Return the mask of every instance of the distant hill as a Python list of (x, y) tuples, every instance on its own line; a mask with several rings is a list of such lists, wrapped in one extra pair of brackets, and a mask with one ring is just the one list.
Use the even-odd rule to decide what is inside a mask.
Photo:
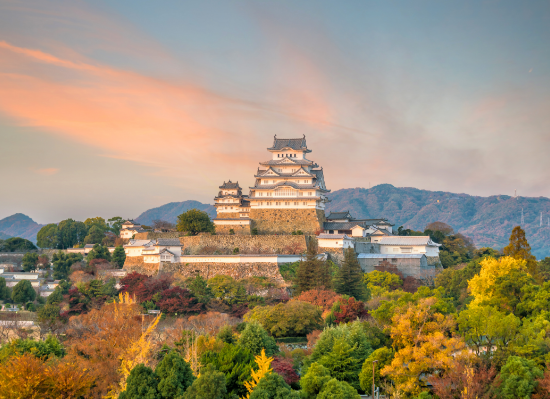
[[(386, 217), (397, 227), (402, 226), (416, 230), (423, 230), (428, 223), (435, 221), (441, 221), (450, 225), (457, 231), (471, 237), (477, 246), (488, 246), (500, 249), (507, 244), (513, 227), (520, 224), (522, 207), (524, 211), (525, 223), (522, 227), (526, 230), (527, 238), (532, 248), (532, 253), (539, 259), (550, 255), (550, 228), (547, 221), (550, 216), (550, 199), (543, 197), (520, 197), (516, 198), (504, 195), (486, 197), (472, 196), (465, 194), (456, 194), (448, 192), (421, 190), (414, 188), (398, 188), (388, 184), (382, 184), (369, 189), (359, 188), (337, 190), (327, 196), (332, 200), (327, 205), (327, 210), (349, 210), (356, 218), (369, 218)], [(540, 215), (541, 211), (543, 215), (543, 226), (540, 228)]]
[(0, 220), (0, 233), (13, 237), (21, 237), (36, 243), (36, 236), (38, 232), (43, 226), (35, 222), (29, 217), (25, 215), (20, 213), (15, 214)]
[(195, 208), (207, 212), (213, 219), (216, 215), (216, 211), (214, 206), (196, 201), (192, 200), (168, 203), (162, 206), (145, 211), (140, 216), (135, 219), (135, 221), (145, 225), (151, 225), (154, 220), (162, 220), (173, 223), (177, 223), (177, 217), (188, 210)]
[(0, 239), (3, 240), (10, 238), (11, 236), (8, 235), (4, 233), (0, 232)]

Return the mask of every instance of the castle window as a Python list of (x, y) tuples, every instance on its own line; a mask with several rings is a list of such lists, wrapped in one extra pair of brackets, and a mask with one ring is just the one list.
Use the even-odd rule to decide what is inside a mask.
[(294, 202), (294, 205), (298, 205), (298, 202)]
[(305, 202), (303, 202), (304, 207), (307, 203)]
[(312, 196), (312, 192), (309, 192), (308, 195), (311, 196)]

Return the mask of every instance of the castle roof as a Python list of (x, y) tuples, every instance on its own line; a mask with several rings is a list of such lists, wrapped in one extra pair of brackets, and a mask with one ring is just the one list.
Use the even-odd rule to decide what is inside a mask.
[(323, 225), (323, 229), (326, 230), (351, 230), (353, 227), (358, 226), (365, 228), (366, 224), (363, 222), (353, 221), (349, 221), (351, 222), (324, 222)]
[(388, 237), (382, 237), (379, 242), (379, 244), (388, 245), (418, 245), (435, 246), (439, 247), (441, 244), (436, 243), (431, 240), (429, 236), (392, 236)]
[[(284, 177), (293, 177), (297, 178), (312, 177), (317, 177), (317, 171), (311, 170), (313, 171), (309, 172), (302, 167), (295, 172), (287, 173), (279, 172), (270, 167), (268, 170), (259, 170), (255, 176), (256, 177), (269, 177), (274, 175)], [(272, 172), (272, 174), (267, 174), (268, 172)]]
[(307, 152), (311, 152), (312, 151), (307, 149), (305, 134), (303, 138), (283, 139), (278, 139), (275, 134), (274, 139), (273, 146), (267, 149), (270, 151), (279, 151), (287, 148), (289, 149)]
[(332, 210), (328, 216), (326, 216), (327, 221), (328, 220), (332, 220), (351, 219), (349, 220), (353, 219), (349, 211), (337, 212), (332, 212)]
[(312, 165), (315, 167), (318, 165), (315, 165), (313, 161), (311, 161), (304, 159), (285, 158), (287, 157), (279, 159), (272, 159), (268, 161), (260, 162), (260, 165), (268, 166), (277, 165), (282, 165), (286, 164), (287, 165), (291, 164), (300, 165)]
[(270, 190), (283, 187), (291, 187), (297, 189), (316, 189), (320, 190), (324, 192), (328, 192), (331, 191), (322, 188), (314, 184), (298, 184), (291, 181), (285, 181), (272, 184), (269, 185), (267, 184), (256, 185), (249, 188), (255, 190), (265, 190), (269, 189)]
[(230, 179), (228, 182), (226, 182), (224, 181), (223, 185), (219, 186), (220, 189), (240, 189), (238, 182), (233, 183)]

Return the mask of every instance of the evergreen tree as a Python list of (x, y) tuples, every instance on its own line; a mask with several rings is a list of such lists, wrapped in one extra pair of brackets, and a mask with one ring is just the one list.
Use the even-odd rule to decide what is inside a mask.
[(82, 254), (68, 253), (64, 253), (60, 251), (58, 253), (54, 253), (52, 259), (54, 273), (53, 274), (54, 279), (67, 279), (70, 268), (73, 264), (82, 260), (83, 258)]
[(362, 397), (356, 392), (358, 391), (345, 381), (340, 381), (335, 378), (333, 378), (327, 382), (317, 397), (317, 399), (359, 399)]
[(147, 367), (142, 364), (137, 364), (131, 371), (127, 379), (127, 386), (125, 391), (120, 394), (118, 399), (162, 399), (162, 397), (159, 393), (157, 387), (159, 382), (157, 377), (151, 368)]
[(36, 297), (36, 293), (29, 280), (22, 280), (17, 283), (14, 287), (12, 291), (12, 300), (16, 303), (25, 303), (29, 302), (34, 301)]
[(225, 343), (230, 344), (234, 344), (235, 342), (235, 338), (231, 326), (227, 325), (224, 325), (219, 331), (217, 337), (219, 339)]
[(299, 393), (290, 389), (290, 387), (279, 374), (272, 372), (261, 379), (250, 395), (249, 399), (300, 399)]
[(7, 287), (5, 278), (1, 277), (0, 278), (0, 300), (5, 300), (10, 298), (10, 292), (9, 287)]
[(23, 271), (28, 272), (36, 270), (36, 266), (38, 262), (38, 254), (33, 252), (27, 252), (23, 257), (22, 261)]
[(122, 268), (124, 264), (126, 257), (125, 251), (124, 250), (122, 246), (117, 246), (114, 251), (112, 255), (112, 262), (120, 268)]
[(246, 327), (241, 334), (239, 338), (238, 345), (249, 350), (256, 355), (260, 354), (262, 349), (265, 349), (267, 356), (271, 356), (279, 351), (275, 341), (258, 322), (254, 321), (254, 322), (247, 323)]
[(542, 279), (539, 272), (539, 266), (536, 260), (536, 257), (531, 254), (531, 248), (526, 238), (525, 231), (520, 226), (516, 226), (512, 231), (509, 241), (509, 245), (503, 248), (504, 255), (518, 259), (527, 260), (527, 268), (530, 274), (536, 279), (540, 281)]
[(186, 212), (178, 216), (177, 230), (189, 233), (195, 235), (200, 232), (215, 232), (215, 227), (209, 216), (206, 212), (195, 209), (191, 209)]
[(167, 354), (157, 366), (155, 370), (155, 373), (159, 379), (158, 388), (160, 395), (164, 398), (176, 398), (184, 394), (188, 387), (192, 384), (195, 379), (190, 366), (177, 352), (172, 351)]
[(201, 374), (199, 378), (195, 380), (187, 390), (183, 396), (183, 399), (201, 399), (205, 398), (214, 399), (222, 399), (227, 392), (226, 383), (224, 374), (216, 370), (212, 364), (209, 364)]
[(207, 280), (200, 275), (195, 276), (197, 277), (191, 278), (186, 279), (186, 286), (193, 295), (197, 298), (198, 302), (203, 303), (208, 303), (214, 296), (211, 289), (208, 285)]
[(307, 291), (314, 289), (331, 289), (331, 274), (329, 265), (327, 261), (323, 261), (317, 258), (318, 248), (317, 241), (314, 239), (310, 239), (307, 244), (306, 259), (299, 264), (296, 277), (296, 282), (298, 294)]
[(335, 278), (335, 291), (340, 294), (343, 294), (355, 297), (358, 300), (368, 300), (370, 296), (370, 293), (367, 288), (363, 283), (363, 272), (360, 266), (355, 252), (353, 248), (347, 248), (344, 252), (345, 257), (344, 261)]
[(109, 261), (111, 260), (111, 256), (110, 252), (108, 248), (100, 244), (95, 244), (92, 250), (88, 253), (87, 258), (88, 262), (94, 259), (103, 259)]

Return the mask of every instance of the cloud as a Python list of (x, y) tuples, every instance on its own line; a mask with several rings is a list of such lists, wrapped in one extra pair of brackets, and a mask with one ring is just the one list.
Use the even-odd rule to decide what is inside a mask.
[(55, 168), (47, 168), (37, 169), (31, 168), (32, 171), (38, 174), (46, 176), (51, 176), (57, 174), (60, 170), (61, 169)]

